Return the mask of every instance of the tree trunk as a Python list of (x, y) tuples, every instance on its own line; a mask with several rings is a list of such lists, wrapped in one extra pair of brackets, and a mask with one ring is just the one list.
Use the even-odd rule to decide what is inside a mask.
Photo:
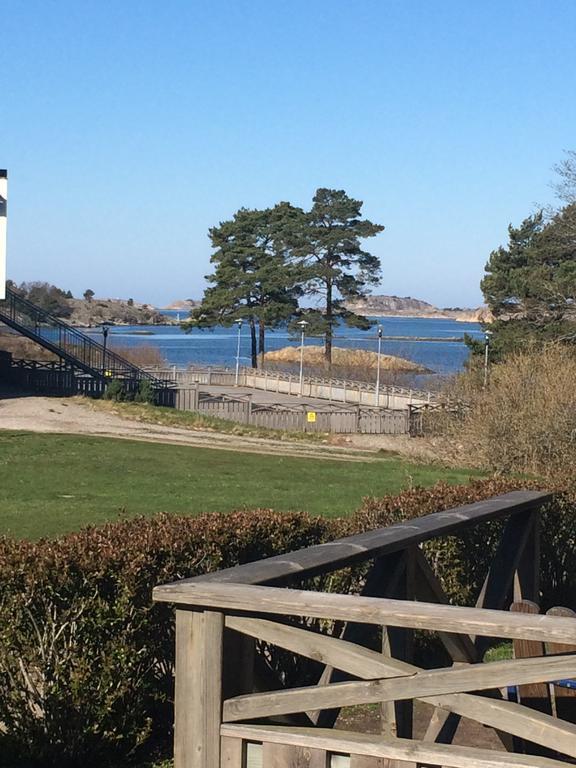
[(252, 368), (258, 368), (257, 349), (257, 341), (256, 326), (255, 321), (252, 316), (249, 320), (250, 333), (251, 343), (251, 362)]
[(258, 331), (259, 339), (258, 339), (260, 359), (260, 367), (264, 369), (265, 343), (265, 325), (264, 321), (260, 319), (258, 322)]
[(333, 310), (332, 281), (329, 279), (326, 284), (326, 312), (325, 319), (327, 324), (327, 328), (325, 336), (325, 346), (324, 355), (330, 371), (332, 362), (332, 346), (333, 324)]

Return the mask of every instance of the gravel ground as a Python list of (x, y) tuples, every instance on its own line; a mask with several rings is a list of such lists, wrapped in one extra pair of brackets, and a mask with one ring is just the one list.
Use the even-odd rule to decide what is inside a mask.
[(336, 438), (336, 445), (323, 445), (275, 440), (164, 426), (122, 418), (118, 413), (90, 408), (88, 400), (85, 404), (78, 400), (58, 397), (14, 397), (0, 400), (0, 429), (11, 430), (22, 430), (45, 433), (80, 434), (174, 444), (208, 448), (294, 456), (306, 456), (336, 460), (359, 461), (379, 460), (376, 455), (369, 456), (379, 449), (375, 446), (356, 446), (347, 440)]

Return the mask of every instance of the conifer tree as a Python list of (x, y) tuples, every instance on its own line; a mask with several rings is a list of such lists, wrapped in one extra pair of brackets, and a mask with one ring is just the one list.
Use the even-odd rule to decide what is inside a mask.
[(319, 188), (314, 195), (312, 208), (301, 220), (304, 226), (293, 241), (302, 261), (303, 269), (302, 274), (306, 281), (306, 292), (320, 297), (320, 311), (308, 312), (306, 318), (310, 320), (309, 332), (323, 334), (325, 341), (325, 359), (331, 365), (333, 336), (336, 326), (343, 321), (346, 325), (368, 329), (373, 322), (346, 309), (345, 302), (365, 296), (369, 286), (379, 284), (381, 267), (379, 258), (362, 249), (362, 240), (375, 236), (384, 230), (383, 226), (362, 218), (362, 201), (351, 198), (342, 190)]
[(262, 362), (265, 354), (265, 334), (267, 328), (273, 328), (288, 320), (298, 310), (298, 298), (302, 293), (301, 268), (293, 258), (290, 244), (301, 225), (302, 211), (286, 203), (280, 203), (273, 208), (262, 210), (239, 209), (232, 218), (211, 229), (209, 234), (214, 251), (211, 259), (215, 271), (206, 277), (209, 284), (200, 306), (194, 309), (184, 327), (188, 329), (195, 327), (207, 328), (217, 325), (231, 326), (237, 318), (247, 321), (250, 333), (252, 366), (257, 368), (259, 352)]

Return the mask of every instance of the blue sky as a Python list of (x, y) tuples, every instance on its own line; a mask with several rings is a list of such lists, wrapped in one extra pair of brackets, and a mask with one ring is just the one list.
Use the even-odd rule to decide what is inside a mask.
[(265, 207), (283, 199), (307, 207), (317, 186), (340, 188), (365, 201), (364, 214), (387, 227), (369, 246), (384, 264), (381, 292), (415, 296), (442, 305), (475, 305), (481, 300), (478, 284), (490, 250), (505, 241), (508, 222), (518, 222), (538, 204), (551, 201), (552, 166), (562, 158), (562, 149), (576, 149), (576, 3), (571, 0), (289, 0), (121, 0), (0, 0), (0, 167), (9, 168), (10, 194), (8, 276), (15, 280), (46, 279), (80, 294), (90, 286), (98, 295), (131, 297), (160, 305), (176, 298), (201, 296), (211, 252), (206, 230), (242, 207)]

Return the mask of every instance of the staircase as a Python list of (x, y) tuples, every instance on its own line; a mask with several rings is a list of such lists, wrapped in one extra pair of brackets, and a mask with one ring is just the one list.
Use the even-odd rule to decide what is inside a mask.
[(159, 379), (128, 361), (81, 331), (72, 327), (19, 295), (7, 286), (5, 300), (0, 301), (0, 321), (55, 354), (80, 376), (90, 377), (101, 383), (103, 387), (112, 380), (121, 380), (129, 391), (136, 391), (143, 381), (149, 382), (156, 394), (159, 401), (168, 404), (168, 390), (174, 390), (176, 383), (170, 380)]

